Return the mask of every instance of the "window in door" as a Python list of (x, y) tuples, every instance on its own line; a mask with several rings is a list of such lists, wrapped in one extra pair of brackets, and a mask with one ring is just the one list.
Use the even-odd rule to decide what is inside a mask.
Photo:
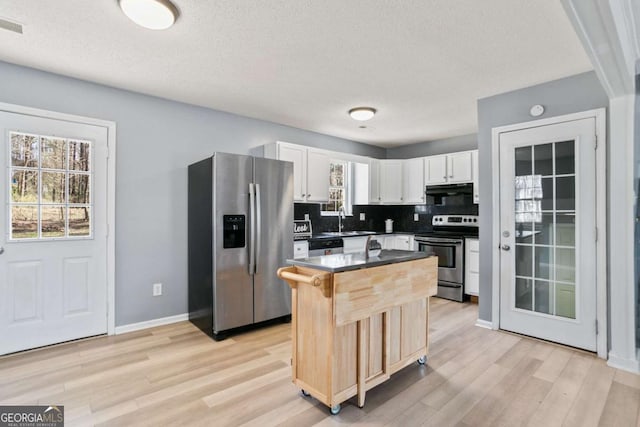
[(574, 141), (560, 142), (515, 148), (515, 205), (516, 263), (515, 308), (574, 319), (576, 319), (576, 287), (575, 256), (576, 252), (575, 237), (576, 220), (575, 167)]
[(10, 165), (9, 169), (10, 195), (8, 207), (10, 223), (10, 241), (28, 240), (92, 238), (92, 198), (91, 141), (30, 134), (18, 132), (10, 132)]

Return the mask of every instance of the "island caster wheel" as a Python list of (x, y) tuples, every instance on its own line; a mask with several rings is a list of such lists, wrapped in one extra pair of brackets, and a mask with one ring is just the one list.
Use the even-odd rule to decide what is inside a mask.
[(421, 356), (417, 361), (418, 364), (423, 365), (426, 363), (427, 359), (427, 357), (425, 356)]
[(340, 404), (336, 404), (330, 408), (330, 411), (332, 415), (337, 415), (341, 410), (341, 406)]
[(303, 389), (301, 389), (301, 393), (304, 397), (308, 397), (311, 396), (309, 392), (308, 392)]

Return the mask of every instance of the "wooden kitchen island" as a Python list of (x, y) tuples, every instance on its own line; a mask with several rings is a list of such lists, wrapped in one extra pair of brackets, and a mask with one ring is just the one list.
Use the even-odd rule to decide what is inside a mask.
[(331, 408), (333, 414), (339, 413), (342, 402), (357, 395), (360, 408), (364, 405), (366, 391), (389, 379), (390, 375), (414, 362), (425, 364), (428, 348), (428, 327), (429, 297), (435, 295), (437, 290), (437, 258), (422, 252), (383, 250), (379, 256), (367, 258), (364, 253), (331, 255), (287, 261), (293, 266), (280, 268), (277, 275), (286, 281), (292, 289), (292, 379), (305, 395), (311, 395)]

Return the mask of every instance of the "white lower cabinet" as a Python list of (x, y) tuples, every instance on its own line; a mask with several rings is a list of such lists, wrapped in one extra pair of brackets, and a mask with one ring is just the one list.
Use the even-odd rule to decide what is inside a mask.
[(465, 238), (465, 294), (478, 296), (479, 290), (479, 240), (474, 238)]
[(309, 254), (309, 249), (308, 241), (306, 240), (301, 240), (299, 241), (294, 241), (294, 245), (293, 258), (295, 259), (299, 259), (308, 258)]
[(359, 236), (353, 237), (343, 238), (343, 253), (347, 254), (352, 253), (357, 253), (364, 252), (368, 236)]
[(383, 249), (396, 250), (414, 250), (414, 235), (393, 234), (391, 235), (387, 235), (377, 240), (384, 240), (381, 242)]

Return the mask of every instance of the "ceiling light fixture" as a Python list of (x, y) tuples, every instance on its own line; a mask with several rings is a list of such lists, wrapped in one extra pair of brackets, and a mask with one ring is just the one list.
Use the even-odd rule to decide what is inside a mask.
[(376, 113), (376, 109), (369, 107), (356, 107), (349, 110), (349, 114), (353, 120), (363, 121), (370, 120)]
[(154, 30), (162, 30), (171, 27), (175, 22), (179, 14), (178, 10), (175, 5), (168, 0), (119, 0), (120, 7), (127, 17), (137, 24), (143, 27)]

